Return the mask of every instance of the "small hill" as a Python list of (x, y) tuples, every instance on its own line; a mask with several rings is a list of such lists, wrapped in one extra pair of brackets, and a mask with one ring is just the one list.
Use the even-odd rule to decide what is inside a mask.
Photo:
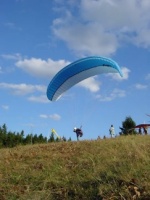
[(66, 142), (57, 142), (45, 144), (31, 145), (5, 149), (0, 149), (0, 199), (3, 200), (51, 200), (56, 199), (61, 200), (66, 199), (75, 200), (79, 199), (100, 200), (127, 200), (134, 199), (150, 200), (150, 135), (144, 136), (138, 135), (136, 136), (122, 136), (112, 139), (103, 139), (90, 141)]

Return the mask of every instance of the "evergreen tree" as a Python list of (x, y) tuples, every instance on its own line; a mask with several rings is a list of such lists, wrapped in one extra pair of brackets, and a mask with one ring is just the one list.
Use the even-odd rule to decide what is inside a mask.
[(54, 134), (52, 132), (48, 141), (49, 142), (54, 142), (55, 141)]
[(32, 144), (32, 134), (28, 134), (24, 140), (24, 144)]
[(4, 125), (1, 127), (1, 133), (2, 141), (2, 145), (3, 147), (7, 147), (7, 128), (6, 124), (2, 124)]
[(65, 137), (63, 135), (62, 139), (63, 141), (67, 141)]
[(38, 137), (36, 133), (32, 138), (32, 143), (34, 144), (38, 143)]
[(20, 134), (20, 143), (23, 144), (24, 136), (24, 131), (22, 130)]
[(41, 133), (38, 138), (38, 143), (45, 143), (46, 142), (46, 138), (43, 137), (42, 133)]
[(134, 128), (136, 125), (136, 124), (133, 119), (129, 116), (127, 117), (126, 117), (125, 121), (122, 122), (123, 132), (121, 132), (125, 135), (132, 134), (137, 134), (137, 133), (134, 129)]

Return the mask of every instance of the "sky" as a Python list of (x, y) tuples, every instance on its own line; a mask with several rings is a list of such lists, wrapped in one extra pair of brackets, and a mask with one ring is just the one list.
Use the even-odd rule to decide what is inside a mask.
[[(149, 100), (150, 98), (150, 6), (150, 0), (41, 0), (0, 0), (0, 126), (6, 124), (8, 131), (17, 132), (24, 130), (25, 135), (32, 133), (38, 135), (42, 133), (44, 137), (49, 137), (52, 128), (54, 128), (60, 137), (70, 138), (76, 141), (76, 137), (73, 128), (82, 126), (83, 134), (82, 140), (92, 140), (98, 137), (109, 137), (109, 129), (112, 123), (114, 125), (116, 135), (118, 135), (123, 122), (127, 117), (131, 117), (137, 125), (143, 123), (150, 123), (150, 118), (145, 114), (150, 114)], [(121, 69), (123, 74), (122, 78), (114, 74), (103, 74), (89, 78), (73, 87), (64, 94), (58, 101), (54, 102), (49, 101), (46, 94), (47, 88), (54, 75), (61, 69), (70, 63), (87, 56), (104, 56), (112, 59), (117, 62)]]

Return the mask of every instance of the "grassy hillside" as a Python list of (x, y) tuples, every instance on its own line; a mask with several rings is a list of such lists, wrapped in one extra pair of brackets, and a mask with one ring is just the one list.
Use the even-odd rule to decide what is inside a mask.
[(75, 199), (108, 200), (106, 199), (116, 200), (145, 199), (150, 200), (150, 136), (124, 136), (113, 139), (106, 139), (93, 141), (63, 142), (35, 145), (21, 146), (10, 149), (0, 149), (0, 200), (13, 200), (17, 199), (24, 200), (32, 200)]

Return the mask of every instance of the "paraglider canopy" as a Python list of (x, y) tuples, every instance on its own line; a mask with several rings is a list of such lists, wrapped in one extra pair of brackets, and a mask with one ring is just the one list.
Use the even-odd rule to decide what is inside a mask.
[(147, 133), (149, 126), (150, 128), (150, 124), (140, 124), (134, 127), (135, 129), (138, 128), (139, 128), (139, 132), (141, 135), (141, 130), (142, 128), (146, 136), (148, 133), (148, 131)]
[(83, 80), (92, 76), (93, 76), (104, 73), (119, 73), (121, 77), (123, 75), (119, 66), (116, 62), (111, 59), (103, 57), (95, 56), (90, 56), (92, 57), (88, 57), (80, 59), (68, 65), (58, 72), (51, 81), (48, 86), (47, 91), (47, 96), (49, 100), (54, 101), (55, 101), (60, 98), (62, 94), (76, 84)]
[(134, 127), (135, 128), (146, 128), (150, 127), (150, 124), (140, 124)]

